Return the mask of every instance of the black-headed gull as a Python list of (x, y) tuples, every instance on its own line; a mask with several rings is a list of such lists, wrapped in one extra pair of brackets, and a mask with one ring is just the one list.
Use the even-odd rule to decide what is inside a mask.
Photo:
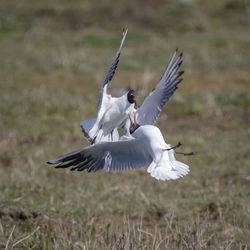
[[(183, 79), (180, 78), (185, 71), (178, 71), (182, 63), (182, 52), (177, 57), (177, 49), (172, 56), (166, 69), (161, 79), (156, 86), (146, 98), (141, 106), (137, 110), (133, 109), (132, 113), (130, 113), (129, 119), (127, 118), (121, 125), (124, 130), (125, 137), (129, 135), (129, 130), (131, 123), (135, 120), (142, 125), (154, 125), (159, 116), (160, 113), (163, 107), (173, 94), (178, 87), (178, 85)], [(89, 130), (94, 126), (95, 119), (90, 119), (92, 120), (84, 121), (80, 124), (85, 124), (85, 130), (83, 128), (83, 131), (87, 137)], [(115, 141), (119, 139), (119, 135), (117, 129), (114, 129), (113, 136), (112, 138), (110, 134), (106, 134), (103, 138), (104, 141)]]
[(134, 109), (135, 102), (135, 91), (130, 89), (129, 91), (122, 96), (117, 98), (106, 94), (103, 98), (103, 102), (99, 111), (98, 112), (96, 120), (93, 126), (89, 131), (88, 136), (92, 139), (92, 143), (96, 143), (105, 140), (110, 134), (109, 140), (114, 140), (113, 136), (113, 132), (115, 129), (116, 137), (117, 139), (117, 128), (121, 126), (128, 118)]
[(101, 141), (119, 140), (119, 135), (117, 129), (127, 119), (129, 115), (133, 110), (136, 102), (136, 98), (135, 91), (131, 89), (126, 93), (122, 96), (117, 98), (107, 94), (107, 85), (112, 79), (115, 73), (119, 60), (121, 49), (127, 34), (127, 30), (123, 30), (123, 35), (120, 46), (112, 62), (108, 72), (106, 76), (101, 90), (98, 102), (97, 113), (96, 119), (92, 119), (84, 121), (80, 123), (81, 128), (84, 134), (92, 143), (96, 143)]
[(151, 176), (159, 180), (170, 180), (177, 179), (189, 173), (189, 166), (176, 160), (174, 154), (174, 148), (165, 143), (164, 139), (160, 131), (157, 127), (151, 125), (137, 126), (131, 129), (132, 135), (127, 140), (123, 140), (112, 142), (101, 142), (71, 153), (67, 154), (56, 159), (48, 162), (50, 164), (57, 164), (56, 168), (64, 168), (71, 167), (71, 170), (76, 170), (81, 171), (86, 169), (89, 172), (95, 172), (104, 169), (108, 171), (121, 171), (127, 169), (136, 169), (149, 166), (147, 170)]

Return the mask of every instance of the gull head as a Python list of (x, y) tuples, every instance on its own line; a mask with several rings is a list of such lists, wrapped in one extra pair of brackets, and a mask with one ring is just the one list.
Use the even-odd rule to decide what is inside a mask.
[(127, 94), (127, 99), (130, 104), (133, 104), (133, 102), (136, 106), (136, 94), (135, 90), (131, 89), (130, 88)]

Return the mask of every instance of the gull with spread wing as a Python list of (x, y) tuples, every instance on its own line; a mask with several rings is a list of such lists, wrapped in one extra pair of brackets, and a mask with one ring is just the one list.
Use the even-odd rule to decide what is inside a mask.
[[(122, 127), (124, 130), (125, 137), (129, 135), (129, 128), (134, 119), (141, 125), (154, 125), (158, 118), (163, 107), (173, 94), (178, 87), (178, 84), (182, 81), (181, 76), (185, 71), (178, 71), (182, 63), (182, 52), (177, 57), (177, 49), (171, 58), (167, 67), (161, 79), (157, 85), (146, 98), (141, 106), (137, 110), (132, 107), (135, 102), (135, 92), (132, 90), (119, 98), (114, 98), (107, 94), (107, 83), (111, 81), (117, 67), (119, 60), (120, 52), (127, 33), (127, 29), (123, 34), (121, 45), (115, 56), (104, 82), (100, 95), (98, 103), (98, 110), (97, 119), (92, 119), (80, 122), (81, 127), (84, 134), (91, 142), (108, 141), (115, 141), (119, 140), (119, 136), (117, 128)], [(108, 126), (107, 120), (111, 122), (112, 126)], [(108, 107), (113, 107), (110, 111)], [(117, 121), (112, 123), (112, 119)], [(106, 123), (107, 126), (101, 125)], [(117, 108), (121, 105), (121, 109)], [(112, 114), (110, 118), (108, 114)], [(128, 103), (126, 100), (127, 96)]]
[(123, 35), (120, 46), (112, 62), (108, 72), (106, 76), (101, 90), (98, 102), (97, 113), (97, 118), (84, 121), (80, 123), (81, 128), (84, 134), (89, 140), (93, 144), (102, 141), (111, 141), (119, 139), (119, 135), (117, 129), (119, 127), (123, 124), (133, 110), (136, 102), (136, 95), (134, 90), (130, 89), (122, 96), (117, 98), (107, 94), (107, 85), (112, 79), (115, 73), (118, 64), (122, 46), (126, 37), (127, 30), (123, 30)]
[[(87, 172), (95, 172), (104, 169), (108, 171), (121, 171), (127, 169), (138, 169), (147, 166), (149, 166), (147, 170), (150, 175), (158, 180), (170, 180), (177, 179), (186, 175), (189, 171), (189, 166), (176, 160), (174, 154), (175, 154), (174, 149), (182, 144), (179, 143), (176, 147), (172, 147), (168, 144), (166, 144), (160, 131), (157, 127), (150, 125), (139, 126), (138, 124), (134, 123), (130, 128), (131, 135), (127, 140), (101, 142), (62, 156), (54, 160), (48, 162), (48, 164), (57, 164), (56, 168), (66, 168), (71, 167), (71, 170), (79, 170), (77, 171), (87, 170)], [(186, 155), (190, 155), (194, 153), (184, 154)], [(175, 152), (181, 154), (183, 153), (177, 152)]]

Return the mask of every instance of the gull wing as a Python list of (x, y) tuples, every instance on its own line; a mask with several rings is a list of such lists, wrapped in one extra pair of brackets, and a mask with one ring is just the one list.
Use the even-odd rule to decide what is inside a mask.
[(182, 63), (182, 52), (176, 59), (177, 51), (176, 49), (161, 79), (155, 88), (144, 101), (136, 113), (137, 115), (137, 120), (138, 124), (143, 125), (154, 125), (162, 109), (165, 104), (173, 94), (177, 88), (177, 85), (183, 80), (179, 78), (184, 72), (184, 71), (177, 72)]
[(64, 168), (71, 167), (71, 170), (76, 170), (81, 171), (86, 169), (88, 173), (89, 172), (95, 172), (100, 170), (105, 169), (109, 171), (121, 171), (127, 169), (136, 169), (144, 167), (148, 165), (152, 162), (152, 158), (145, 147), (145, 145), (141, 139), (133, 139), (123, 141), (111, 142), (102, 142), (68, 154), (51, 161), (47, 164), (57, 164), (56, 168)]
[(98, 103), (98, 105), (97, 110), (99, 111), (101, 107), (103, 98), (103, 95), (106, 94), (106, 89), (107, 84), (111, 81), (115, 73), (115, 71), (117, 67), (118, 66), (121, 49), (122, 47), (127, 34), (127, 30), (128, 32), (127, 28), (126, 30), (123, 30), (123, 34), (120, 46), (112, 62), (107, 74), (103, 83), (102, 89), (101, 89), (99, 98)]
[(91, 141), (91, 138), (89, 136), (89, 132), (91, 128), (92, 128), (96, 121), (96, 118), (92, 118), (94, 119), (85, 120), (80, 123), (80, 126), (83, 133), (86, 138), (90, 141)]

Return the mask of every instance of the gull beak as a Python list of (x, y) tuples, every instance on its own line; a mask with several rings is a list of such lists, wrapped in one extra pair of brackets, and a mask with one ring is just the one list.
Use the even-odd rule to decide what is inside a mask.
[(140, 127), (140, 126), (136, 121), (136, 115), (134, 112), (134, 123), (132, 120), (130, 116), (129, 117), (131, 123), (130, 130), (130, 134), (132, 134), (136, 129)]
[(131, 121), (131, 126), (134, 126), (134, 122), (132, 120), (130, 115), (129, 114), (130, 123)]

